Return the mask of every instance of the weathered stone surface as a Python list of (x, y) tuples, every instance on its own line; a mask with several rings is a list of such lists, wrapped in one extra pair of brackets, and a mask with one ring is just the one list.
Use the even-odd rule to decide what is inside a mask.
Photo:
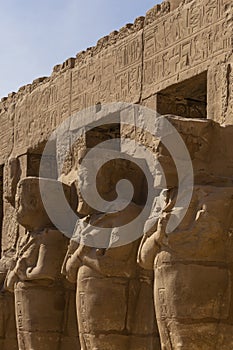
[[(16, 94), (12, 94), (2, 101), (0, 106), (2, 123), (1, 136), (3, 143), (2, 164), (13, 149), (16, 156), (24, 153), (27, 149), (45, 140), (49, 134), (59, 123), (70, 115), (89, 106), (116, 101), (141, 102), (170, 86), (186, 80), (204, 72), (208, 73), (207, 90), (212, 103), (208, 105), (208, 117), (221, 122), (226, 121), (230, 123), (230, 116), (226, 109), (231, 102), (227, 97), (227, 86), (231, 86), (230, 81), (232, 62), (231, 53), (232, 13), (230, 0), (220, 0), (204, 1), (193, 0), (186, 1), (177, 8), (178, 1), (168, 2), (156, 6), (152, 11), (148, 12), (145, 23), (142, 17), (137, 19), (134, 24), (128, 25), (119, 31), (114, 32), (99, 41), (96, 47), (91, 48), (57, 67), (50, 78), (36, 80), (31, 84), (21, 88)], [(218, 104), (218, 111), (213, 109), (213, 104)], [(219, 101), (225, 99), (224, 106)]]
[[(147, 11), (146, 15), (100, 39), (96, 45), (55, 66), (51, 76), (39, 78), (0, 101), (0, 218), (1, 240), (0, 281), (0, 348), (4, 350), (67, 350), (160, 350), (229, 350), (233, 348), (232, 276), (233, 272), (232, 241), (233, 156), (231, 144), (233, 136), (233, 76), (232, 61), (233, 7), (231, 0), (166, 0)], [(118, 138), (136, 142), (111, 146), (115, 152), (127, 151), (133, 157), (136, 153), (136, 143), (151, 151), (156, 160), (149, 163), (136, 157), (144, 170), (153, 168), (151, 176), (166, 205), (159, 217), (149, 217), (153, 224), (143, 237), (121, 246), (113, 246), (120, 228), (141, 213), (151, 189), (140, 167), (125, 159), (111, 160), (101, 168), (96, 177), (97, 189), (106, 202), (117, 198), (116, 184), (122, 179), (129, 180), (135, 190), (126, 210), (107, 212), (90, 207), (80, 193), (80, 183), (86, 183), (90, 188), (93, 181), (92, 172), (85, 169), (76, 177), (83, 158), (101, 142)], [(179, 133), (190, 156), (194, 178), (194, 188), (184, 188), (189, 192), (193, 190), (193, 196), (185, 217), (176, 229), (168, 235), (165, 231), (170, 217), (178, 217), (183, 208), (174, 206), (178, 188), (178, 172), (172, 155), (159, 137), (155, 137), (157, 125), (154, 120), (161, 115), (174, 127), (173, 133)], [(115, 115), (114, 122), (88, 130), (86, 126), (86, 113), (75, 114), (90, 106), (95, 120)], [(42, 154), (50, 134), (64, 121), (68, 121), (68, 129), (60, 139), (50, 139), (50, 150), (40, 169)], [(148, 114), (140, 113), (136, 105), (125, 107), (124, 102), (140, 104), (158, 112), (150, 122), (150, 130), (145, 130)], [(68, 203), (73, 211), (71, 216), (58, 195), (61, 182)], [(108, 242), (107, 248), (97, 245), (101, 228), (107, 228), (109, 233), (101, 238)], [(39, 191), (39, 180), (46, 202), (53, 211), (52, 219)], [(112, 102), (123, 102), (121, 110), (110, 104), (107, 113), (103, 106)], [(70, 241), (71, 231), (76, 217), (81, 217)], [(82, 228), (89, 222), (97, 226), (88, 232)], [(81, 131), (79, 139), (74, 140), (79, 127)], [(137, 226), (143, 234), (143, 226), (141, 221)], [(94, 164), (100, 158), (95, 157), (91, 160)], [(70, 148), (64, 160), (67, 144)], [(15, 306), (12, 295), (7, 289), (14, 292)], [(92, 240), (91, 248), (86, 242)], [(135, 235), (133, 230), (126, 235)], [(184, 161), (183, 170), (188, 166)], [(178, 143), (172, 146), (179, 149)], [(71, 115), (77, 116), (69, 121)]]
[(154, 233), (145, 236), (142, 242), (138, 258), (141, 265), (148, 269), (154, 268), (154, 297), (156, 314), (160, 335), (162, 348), (169, 349), (187, 349), (191, 343), (191, 349), (209, 349), (213, 348), (212, 338), (213, 324), (219, 329), (215, 335), (215, 341), (221, 349), (227, 349), (233, 341), (232, 334), (231, 301), (231, 280), (232, 258), (231, 249), (233, 243), (231, 235), (232, 225), (232, 210), (233, 188), (206, 186), (198, 186), (194, 188), (193, 198), (188, 211), (183, 221), (174, 232), (166, 234), (166, 226), (169, 216), (176, 215), (176, 208), (170, 212), (165, 210)]
[(18, 348), (16, 330), (14, 310), (14, 299), (12, 295), (8, 292), (4, 290), (4, 282), (8, 271), (11, 267), (12, 262), (10, 257), (3, 256), (0, 261), (0, 311), (1, 309), (0, 316), (0, 348), (3, 350), (11, 349), (13, 350), (17, 350)]
[[(147, 276), (143, 270), (137, 267), (136, 260), (139, 239), (135, 240), (128, 244), (116, 247), (111, 242), (111, 229), (110, 236), (104, 239), (109, 242), (104, 249), (101, 242), (97, 233), (98, 242), (91, 248), (89, 243), (85, 244), (85, 237), (83, 233), (86, 224), (94, 225), (101, 236), (101, 228), (111, 228), (125, 225), (136, 217), (141, 211), (140, 207), (132, 202), (122, 212), (100, 213), (87, 205), (78, 190), (79, 200), (78, 212), (85, 216), (77, 226), (72, 237), (63, 268), (63, 272), (71, 282), (77, 282), (77, 314), (81, 347), (86, 350), (99, 349), (136, 349), (140, 350), (147, 349), (160, 349), (157, 330), (154, 319), (152, 293), (152, 275)], [(110, 199), (112, 186), (111, 181), (106, 183), (106, 179), (111, 180), (111, 176), (121, 169), (113, 165), (105, 170), (100, 178), (99, 190), (101, 195)], [(138, 319), (137, 315), (143, 311), (143, 316)], [(147, 307), (143, 304), (147, 297)], [(81, 237), (84, 237), (82, 242)]]
[[(43, 206), (40, 193), (39, 183), (40, 179), (29, 177), (20, 181), (17, 188), (16, 197), (16, 216), (19, 224), (25, 227), (27, 232), (20, 243), (14, 259), (16, 263), (10, 268), (6, 278), (5, 287), (8, 290), (14, 292), (15, 300), (15, 309), (18, 343), (19, 350), (36, 349), (50, 349), (59, 350), (63, 340), (65, 341), (64, 327), (67, 327), (66, 323), (70, 316), (73, 322), (77, 322), (73, 314), (69, 312), (67, 306), (74, 294), (71, 287), (65, 282), (60, 273), (61, 268), (68, 244), (68, 239), (60, 232), (54, 228)], [(79, 348), (78, 337), (71, 334), (68, 329), (70, 348)], [(47, 190), (56, 190), (56, 182), (48, 179), (41, 179), (43, 185), (48, 182)], [(64, 191), (68, 192), (68, 186), (66, 186)]]

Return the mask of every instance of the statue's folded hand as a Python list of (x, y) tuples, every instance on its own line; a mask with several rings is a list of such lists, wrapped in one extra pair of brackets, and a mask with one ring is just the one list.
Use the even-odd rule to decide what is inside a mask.
[(145, 240), (141, 245), (139, 249), (138, 255), (138, 259), (137, 260), (140, 266), (145, 269), (148, 270), (153, 270), (154, 266), (154, 262), (156, 255), (158, 252), (160, 247), (158, 246), (156, 241), (154, 235), (153, 235), (149, 237), (145, 239)]
[(15, 284), (19, 279), (15, 271), (13, 270), (9, 272), (5, 280), (5, 283), (4, 288), (10, 292), (14, 292), (14, 286)]
[(65, 274), (67, 279), (72, 283), (76, 283), (77, 279), (77, 273), (79, 268), (82, 264), (81, 260), (79, 258), (75, 253), (68, 258), (66, 263), (65, 270)]

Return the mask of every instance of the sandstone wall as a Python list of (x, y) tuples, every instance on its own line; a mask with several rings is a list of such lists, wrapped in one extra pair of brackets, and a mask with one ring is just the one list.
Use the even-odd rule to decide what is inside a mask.
[(208, 117), (216, 120), (227, 108), (221, 100), (220, 96), (228, 93), (222, 90), (230, 89), (231, 68), (232, 34), (232, 6), (230, 0), (217, 0), (191, 1), (187, 0), (172, 12), (168, 1), (156, 6), (148, 12), (145, 18), (137, 18), (134, 24), (129, 24), (122, 28), (99, 40), (96, 46), (78, 54), (76, 58), (69, 59), (64, 63), (55, 67), (51, 77), (36, 79), (33, 83), (23, 87), (15, 94), (9, 94), (8, 98), (3, 98), (0, 107), (2, 150), (0, 160), (1, 165), (13, 150), (16, 155), (23, 154), (28, 148), (44, 140), (54, 127), (67, 117), (77, 111), (94, 104), (118, 101), (123, 101), (139, 103), (147, 99), (166, 87), (208, 70), (209, 113)]
[[(36, 79), (33, 83), (20, 88), (18, 92), (9, 94), (7, 98), (3, 98), (0, 104), (0, 115), (1, 125), (0, 134), (1, 144), (0, 165), (4, 166), (4, 176), (5, 182), (9, 172), (7, 161), (9, 157), (19, 157), (19, 177), (30, 175), (38, 176), (38, 164), (44, 143), (53, 129), (69, 116), (91, 105), (119, 101), (138, 103), (157, 109), (162, 113), (171, 113), (189, 117), (205, 116), (206, 103), (198, 100), (194, 107), (187, 105), (186, 95), (183, 102), (182, 98), (175, 109), (170, 107), (177, 105), (176, 84), (184, 82), (184, 89), (189, 92), (189, 79), (201, 74), (206, 77), (202, 79), (203, 92), (207, 97), (207, 117), (221, 123), (232, 124), (231, 111), (233, 107), (232, 92), (232, 13), (232, 0), (186, 0), (184, 1), (166, 1), (148, 11), (145, 17), (137, 18), (133, 24), (129, 24), (99, 40), (96, 46), (88, 49), (60, 65), (54, 66), (52, 76)], [(4, 201), (3, 245), (6, 249), (15, 244), (15, 239), (19, 233), (15, 228), (13, 207)], [(159, 93), (173, 86), (166, 97)], [(6, 246), (4, 242), (6, 236), (11, 237)], [(201, 112), (189, 113), (188, 110)], [(204, 107), (199, 107), (200, 103), (204, 103)]]
[[(27, 240), (31, 234), (16, 214), (15, 198), (17, 185), (20, 179), (27, 177), (26, 181), (38, 181), (41, 154), (52, 131), (70, 116), (90, 106), (95, 106), (96, 115), (105, 117), (112, 113), (118, 119), (109, 127), (97, 127), (87, 132), (85, 127), (79, 140), (75, 142), (64, 162), (65, 143), (73, 141), (82, 119), (73, 119), (68, 128), (69, 138), (58, 142), (52, 141), (48, 161), (44, 163), (43, 177), (57, 179), (59, 166), (63, 164), (60, 180), (76, 186), (77, 169), (84, 153), (101, 141), (120, 137), (134, 140), (154, 152), (166, 176), (169, 202), (173, 203), (177, 185), (177, 169), (171, 155), (162, 142), (143, 130), (146, 123), (135, 106), (105, 114), (105, 109), (101, 105), (112, 102), (128, 102), (144, 105), (156, 110), (161, 114), (172, 114), (166, 117), (179, 133), (188, 149), (192, 162), (195, 184), (191, 204), (184, 221), (169, 241), (159, 224), (153, 239), (154, 258), (160, 249), (159, 259), (163, 259), (173, 274), (157, 276), (155, 292), (157, 326), (152, 304), (152, 271), (140, 270), (136, 263), (137, 247), (124, 253), (137, 273), (122, 293), (122, 280), (119, 284), (115, 278), (129, 277), (121, 250), (107, 256), (102, 270), (96, 270), (95, 262), (105, 257), (105, 251), (101, 249), (89, 253), (81, 252), (76, 257), (89, 272), (87, 280), (94, 282), (90, 296), (85, 288), (78, 291), (77, 306), (80, 329), (80, 340), (92, 348), (100, 341), (100, 348), (107, 348), (107, 343), (118, 342), (117, 331), (111, 339), (105, 313), (112, 316), (112, 307), (116, 310), (125, 308), (126, 314), (119, 312), (116, 319), (123, 331), (118, 334), (120, 341), (116, 348), (139, 349), (181, 348), (212, 349), (214, 345), (226, 350), (233, 344), (232, 329), (232, 303), (230, 291), (232, 284), (232, 185), (233, 154), (230, 147), (233, 135), (233, 93), (233, 70), (232, 39), (233, 9), (232, 0), (170, 0), (157, 5), (135, 21), (99, 40), (96, 46), (88, 49), (54, 67), (51, 76), (39, 78), (0, 101), (0, 138), (1, 142), (0, 165), (0, 237), (2, 256), (0, 263), (0, 302), (3, 306), (0, 316), (0, 346), (7, 350), (9, 337), (12, 349), (17, 347), (15, 323), (11, 308), (5, 307), (10, 300), (13, 306), (13, 298), (1, 290), (9, 267), (15, 278), (16, 322), (20, 349), (28, 349), (34, 339), (44, 350), (51, 340), (56, 349), (79, 349), (75, 309), (75, 289), (60, 276), (61, 260), (57, 261), (61, 249), (50, 242), (61, 235), (58, 231), (50, 231), (51, 241), (47, 229), (38, 235), (38, 223), (34, 227), (37, 239), (32, 261)], [(110, 163), (97, 174), (96, 181), (102, 183), (102, 191), (111, 198), (118, 179), (127, 178), (133, 185), (135, 191), (133, 201), (138, 205), (144, 204), (148, 189), (142, 171), (130, 162), (122, 160), (118, 163)], [(41, 210), (35, 207), (40, 195), (34, 193), (34, 197), (27, 199), (28, 209), (36, 208), (34, 214), (30, 213), (41, 224)], [(18, 268), (21, 263), (27, 274), (33, 266), (35, 282), (19, 282), (23, 275)], [(47, 268), (50, 272), (47, 276), (55, 278), (56, 283), (48, 288), (38, 282)], [(98, 324), (96, 338), (89, 334), (85, 328), (89, 321)], [(159, 188), (163, 188), (162, 176), (157, 168), (156, 177)], [(54, 286), (58, 286), (59, 304), (54, 298)], [(107, 282), (99, 284), (102, 279), (106, 269)], [(51, 265), (58, 272), (58, 276), (51, 274)], [(123, 125), (124, 120), (133, 120), (132, 125)], [(94, 309), (104, 301), (105, 306), (98, 310)], [(111, 303), (105, 302), (110, 294), (113, 298)], [(170, 214), (169, 204), (163, 214)], [(26, 190), (29, 197), (33, 194), (33, 190)], [(40, 258), (45, 253), (52, 259)], [(53, 330), (57, 341), (50, 337)], [(68, 260), (74, 252), (68, 251)], [(88, 177), (84, 170), (82, 179)], [(89, 309), (85, 306), (86, 295)], [(176, 262), (177, 257), (181, 260), (182, 264)], [(113, 220), (110, 227), (116, 227)], [(129, 304), (126, 295), (132, 299)], [(160, 346), (157, 325), (159, 326)]]

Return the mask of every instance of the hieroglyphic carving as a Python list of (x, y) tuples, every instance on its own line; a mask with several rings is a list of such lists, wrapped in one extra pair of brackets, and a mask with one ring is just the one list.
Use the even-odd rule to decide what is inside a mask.
[(59, 123), (70, 115), (70, 99), (71, 79), (70, 72), (65, 72), (61, 75), (54, 77), (50, 81), (40, 85), (29, 94), (25, 95), (22, 100), (17, 101), (16, 108), (14, 128), (14, 152), (19, 154), (26, 153), (27, 148), (45, 140)]
[(10, 154), (13, 147), (13, 124), (14, 112), (10, 113), (10, 111), (2, 111), (2, 114), (0, 111), (0, 120), (1, 124), (0, 131), (1, 145), (0, 160), (0, 164), (3, 164), (6, 160), (7, 158)]
[(174, 14), (168, 15), (160, 20), (145, 27), (144, 32), (144, 36), (145, 40), (144, 45), (144, 97), (150, 93), (154, 86), (159, 83), (180, 73), (205, 62), (220, 54), (225, 52), (231, 48), (231, 33), (229, 17), (230, 15), (229, 0), (216, 0), (208, 1), (206, 0), (199, 5), (195, 1), (182, 7), (179, 12), (174, 12)]
[(142, 30), (128, 38), (120, 40), (118, 43), (109, 48), (105, 49), (94, 57), (90, 57), (75, 68), (72, 74), (72, 112), (79, 110), (86, 107), (94, 105), (99, 102), (109, 102), (117, 100), (130, 100), (135, 99), (136, 102), (139, 98), (141, 85), (142, 50)]

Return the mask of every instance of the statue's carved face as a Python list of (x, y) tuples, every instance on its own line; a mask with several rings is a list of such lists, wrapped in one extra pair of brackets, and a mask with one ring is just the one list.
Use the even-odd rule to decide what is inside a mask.
[(81, 178), (79, 175), (77, 182), (76, 180), (75, 184), (77, 191), (78, 202), (78, 206), (77, 210), (80, 215), (83, 216), (91, 215), (94, 211), (87, 203), (84, 199), (81, 192), (81, 186), (91, 186), (91, 184), (87, 183), (87, 178), (83, 178), (83, 179), (85, 183), (84, 185), (83, 180), (81, 183)]
[(17, 216), (24, 216), (34, 212), (38, 209), (38, 200), (35, 195), (35, 194), (30, 191), (30, 188), (27, 188), (27, 186), (19, 185), (16, 197), (16, 204)]
[[(101, 159), (97, 158), (91, 158), (87, 161), (85, 161), (84, 156), (87, 153), (83, 152), (79, 153), (78, 164), (78, 177), (75, 183), (77, 189), (78, 201), (78, 213), (85, 216), (91, 214), (96, 211), (91, 208), (89, 204), (93, 203), (93, 197), (96, 190), (100, 196), (108, 200), (108, 195), (112, 190), (111, 185), (112, 187), (111, 179), (113, 171), (110, 165), (106, 166), (101, 166)], [(90, 203), (87, 203), (83, 197), (82, 193), (86, 194), (87, 198), (90, 198)]]
[(26, 226), (30, 225), (30, 217), (31, 217), (35, 214), (37, 207), (37, 200), (34, 193), (33, 192), (31, 186), (29, 186), (29, 184), (25, 182), (21, 182), (18, 187), (16, 195), (16, 206), (17, 220), (21, 225)]
[(30, 230), (37, 230), (45, 227), (49, 225), (50, 221), (44, 209), (40, 194), (39, 185), (39, 179), (35, 178), (25, 178), (19, 182), (17, 189), (16, 198), (16, 215), (18, 223), (25, 227), (26, 229)]
[(37, 231), (42, 229), (55, 227), (67, 219), (65, 212), (67, 208), (64, 204), (68, 202), (68, 207), (70, 206), (72, 209), (76, 209), (77, 203), (76, 198), (73, 199), (71, 193), (71, 187), (56, 180), (44, 178), (28, 177), (21, 180), (17, 186), (16, 201), (16, 209), (17, 221), (29, 231)]
[(85, 216), (89, 215), (93, 213), (93, 210), (91, 208), (83, 199), (80, 191), (78, 189), (78, 212), (80, 215), (84, 215)]

